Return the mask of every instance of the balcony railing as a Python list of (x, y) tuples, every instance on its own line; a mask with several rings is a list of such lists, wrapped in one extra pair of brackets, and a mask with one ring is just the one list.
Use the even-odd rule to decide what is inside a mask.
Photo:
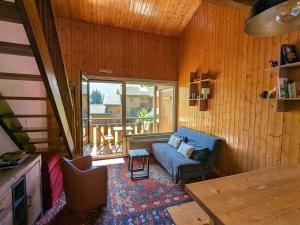
[[(87, 135), (89, 135), (89, 144), (93, 145), (102, 146), (104, 140), (104, 136), (109, 136), (113, 137), (112, 143), (121, 145), (122, 141), (123, 133), (122, 120), (119, 118), (89, 118), (90, 126), (88, 132), (88, 118), (85, 118), (84, 121), (83, 134), (83, 138), (84, 144), (88, 144), (88, 140)], [(135, 135), (142, 134), (155, 133), (159, 131), (159, 124), (157, 120), (155, 124), (152, 118), (147, 118), (131, 117), (126, 119), (126, 135)]]

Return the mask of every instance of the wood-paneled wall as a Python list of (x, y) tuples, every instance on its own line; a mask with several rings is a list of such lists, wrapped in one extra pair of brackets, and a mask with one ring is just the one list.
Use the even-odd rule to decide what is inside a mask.
[(70, 80), (76, 82), (78, 79), (80, 70), (84, 71), (91, 75), (99, 75), (99, 68), (105, 68), (113, 71), (113, 75), (105, 74), (105, 76), (111, 76), (135, 78), (145, 79), (166, 80), (177, 80), (177, 61), (178, 41), (174, 38), (140, 32), (133, 31), (88, 23), (63, 18), (59, 18), (57, 21), (64, 58)]
[[(225, 142), (218, 159), (217, 168), (222, 174), (230, 174), (262, 168), (300, 162), (299, 150), (300, 146), (300, 108), (296, 102), (289, 112), (274, 112), (275, 100), (261, 100), (258, 96), (262, 90), (270, 90), (275, 86), (276, 75), (267, 71), (269, 59), (278, 59), (280, 43), (294, 43), (300, 49), (299, 33), (295, 32), (280, 36), (264, 38), (257, 38), (246, 35), (243, 31), (246, 14), (241, 11), (203, 2), (180, 38), (179, 49), (179, 83), (178, 126), (185, 126), (224, 138)], [(203, 71), (209, 70), (218, 75), (217, 79), (213, 84), (213, 96), (209, 103), (209, 110), (201, 113), (198, 106), (188, 106), (188, 89), (189, 73), (196, 70)]]
[[(128, 78), (161, 80), (177, 81), (178, 40), (174, 38), (170, 38), (164, 36), (139, 32), (99, 25), (72, 20), (64, 18), (57, 18), (57, 26), (65, 65), (68, 73), (69, 81), (76, 83), (75, 95), (76, 97), (75, 101), (77, 125), (76, 146), (80, 146), (80, 128), (79, 124), (80, 118), (80, 87), (79, 85), (80, 71), (86, 72), (90, 75), (99, 76), (125, 77)], [(113, 74), (99, 74), (99, 68), (103, 68), (112, 70)]]

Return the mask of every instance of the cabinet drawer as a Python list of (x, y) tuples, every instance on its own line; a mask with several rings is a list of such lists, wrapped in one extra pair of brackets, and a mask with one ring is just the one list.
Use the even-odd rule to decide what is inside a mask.
[(0, 224), (2, 224), (2, 222), (1, 221), (4, 220), (4, 217), (7, 221), (7, 216), (12, 213), (12, 196), (11, 189), (4, 194), (1, 197), (0, 195)]

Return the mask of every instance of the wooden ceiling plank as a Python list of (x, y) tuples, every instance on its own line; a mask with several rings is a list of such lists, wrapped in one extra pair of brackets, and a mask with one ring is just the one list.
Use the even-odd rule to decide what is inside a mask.
[(198, 7), (200, 0), (182, 0), (182, 2), (177, 0), (87, 0), (79, 0), (75, 1), (69, 0), (64, 1), (58, 0), (53, 0), (55, 12), (58, 17), (64, 17), (102, 25), (106, 25), (128, 29), (176, 37), (183, 30)]

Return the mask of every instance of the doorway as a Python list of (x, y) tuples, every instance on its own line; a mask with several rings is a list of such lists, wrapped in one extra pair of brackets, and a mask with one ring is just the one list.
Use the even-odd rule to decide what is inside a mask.
[(82, 131), (83, 155), (90, 155), (94, 158), (107, 158), (120, 157), (124, 156), (124, 152), (125, 148), (123, 143), (124, 131), (123, 133), (122, 110), (122, 90), (123, 86), (122, 82), (94, 80), (89, 80), (84, 77), (82, 80), (82, 90), (81, 94), (82, 104)]

